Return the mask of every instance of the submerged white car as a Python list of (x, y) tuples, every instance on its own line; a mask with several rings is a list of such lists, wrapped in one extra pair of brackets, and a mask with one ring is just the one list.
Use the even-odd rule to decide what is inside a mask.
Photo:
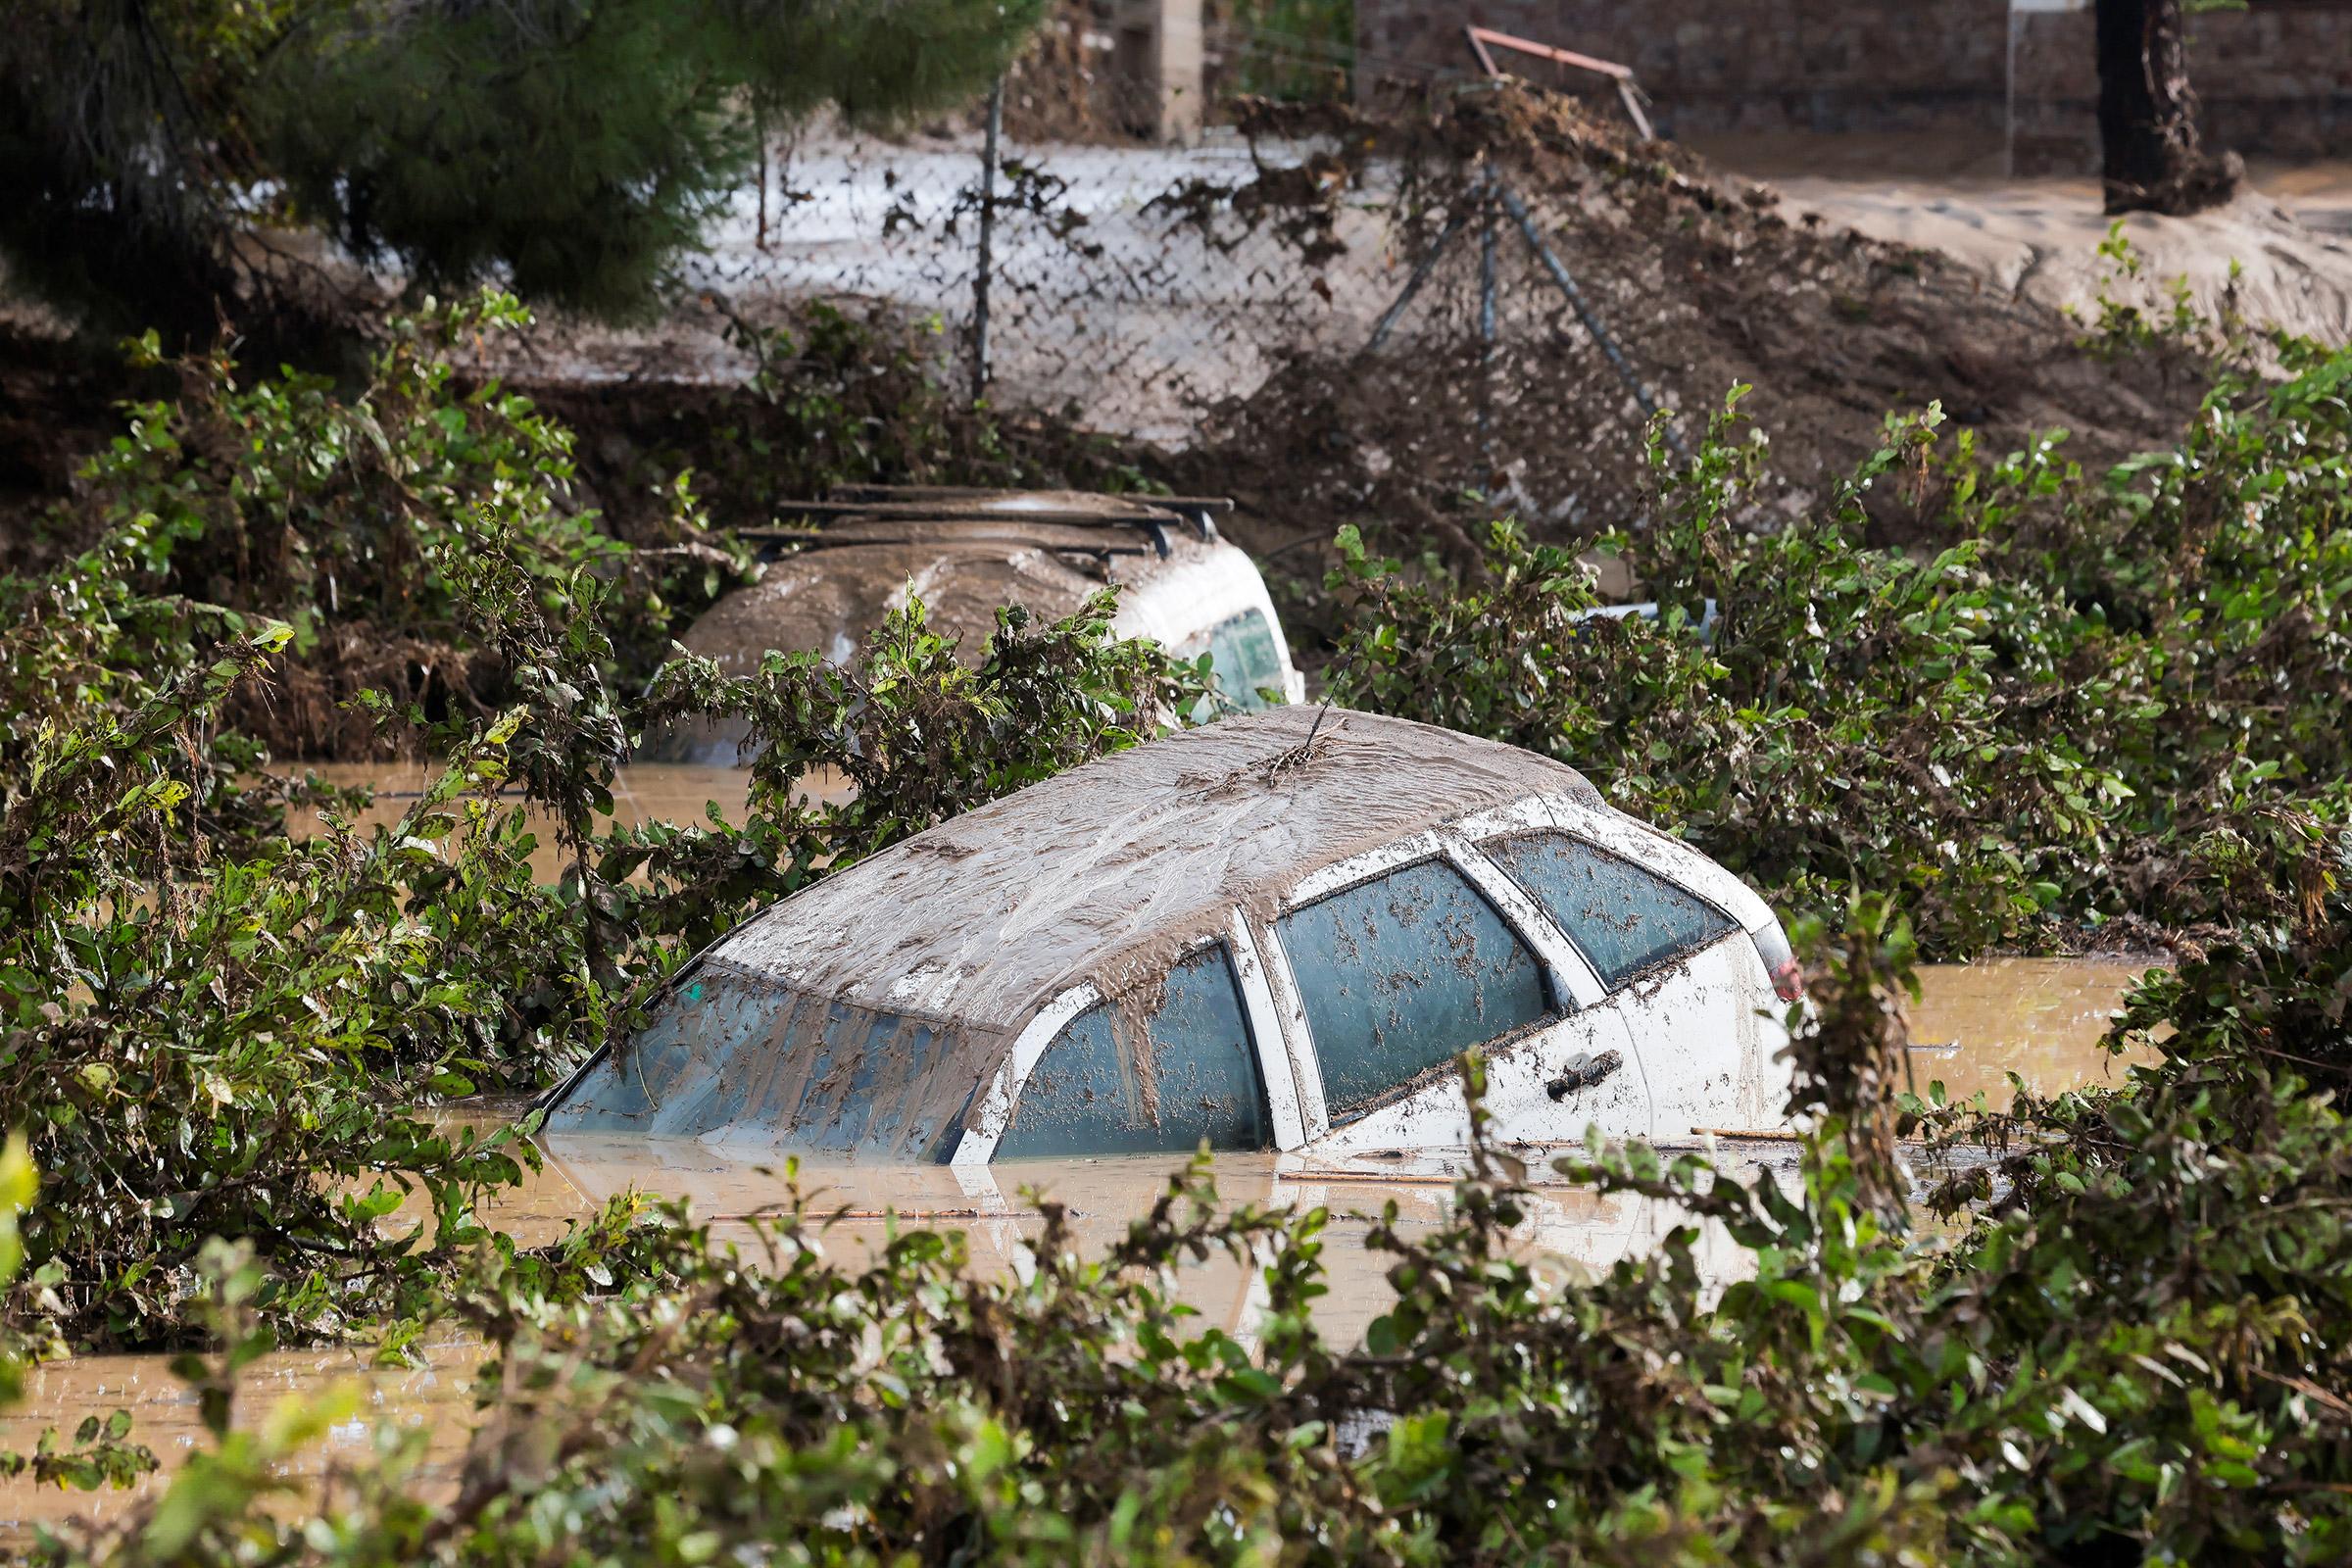
[(549, 1132), (631, 1132), (724, 1146), (961, 1165), (1114, 1153), (1268, 1149), (1336, 1155), (1462, 1146), (1468, 1121), (1455, 1058), (1468, 1047), (1485, 1054), (1495, 1136), (1527, 1143), (1569, 1143), (1587, 1132), (1666, 1140), (1775, 1129), (1787, 1095), (1785, 1004), (1801, 994), (1786, 940), (1769, 908), (1736, 877), (1687, 846), (1610, 808), (1575, 769), (1525, 751), (1394, 718), (1287, 708), (1230, 718), (1084, 765), (929, 830), (775, 904), (679, 970), (633, 1040), (592, 1059), (549, 1096)]
[[(1244, 710), (1301, 700), (1304, 689), (1266, 585), (1250, 555), (1219, 537), (1212, 517), (1231, 503), (1216, 499), (919, 487), (848, 486), (827, 503), (788, 503), (782, 514), (824, 525), (745, 531), (784, 554), (764, 564), (759, 582), (726, 595), (689, 628), (681, 643), (733, 675), (752, 672), (768, 651), (811, 651), (846, 665), (889, 612), (906, 609), (910, 592), (923, 600), (930, 628), (957, 641), (967, 663), (979, 661), (1001, 606), (1020, 605), (1044, 619), (1066, 618), (1106, 584), (1122, 590), (1111, 629), (1120, 637), (1150, 637), (1187, 661), (1208, 652), (1227, 706)], [(658, 739), (652, 755), (669, 760), (732, 763), (740, 730), (706, 724)]]

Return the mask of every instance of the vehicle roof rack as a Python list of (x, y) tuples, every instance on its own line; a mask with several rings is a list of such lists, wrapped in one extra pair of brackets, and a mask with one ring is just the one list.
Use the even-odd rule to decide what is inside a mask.
[(838, 486), (825, 501), (788, 501), (777, 505), (775, 526), (738, 528), (738, 535), (775, 549), (916, 542), (911, 529), (900, 536), (864, 524), (1007, 526), (1037, 530), (1069, 530), (1051, 547), (1102, 555), (1145, 552), (1069, 537), (1077, 530), (1121, 527), (1138, 528), (1150, 538), (1152, 552), (1163, 558), (1170, 554), (1169, 525), (1189, 523), (1205, 543), (1219, 540), (1212, 514), (1233, 510), (1232, 498), (968, 487), (862, 484)]

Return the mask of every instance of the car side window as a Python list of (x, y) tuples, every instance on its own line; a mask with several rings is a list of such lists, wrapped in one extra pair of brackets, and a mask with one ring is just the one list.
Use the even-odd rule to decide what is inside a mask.
[(1172, 967), (1165, 980), (1162, 1001), (1140, 1030), (1110, 1004), (1099, 1004), (1078, 1015), (1053, 1041), (1031, 1070), (994, 1158), (1003, 1159), (1196, 1151), (1203, 1139), (1215, 1150), (1258, 1150), (1272, 1144), (1264, 1092), (1235, 975), (1222, 944), (1192, 955)]
[[(1281, 692), (1285, 684), (1275, 630), (1261, 611), (1252, 608), (1231, 616), (1180, 646), (1179, 657), (1196, 658), (1204, 650), (1212, 655), (1212, 669), (1226, 704), (1246, 711), (1258, 711), (1268, 705), (1258, 694), (1260, 688)], [(1200, 722), (1214, 714), (1215, 704), (1205, 698), (1194, 715)]]
[(1413, 864), (1319, 901), (1283, 917), (1278, 930), (1300, 993), (1321, 1072), (1327, 1107), (1335, 1125), (1362, 1113), (1393, 1091), (1464, 1051), (1545, 1016), (1547, 1009), (1543, 968), (1518, 936), (1453, 866), (1436, 860)]
[(1696, 897), (1641, 866), (1560, 832), (1540, 832), (1490, 843), (1481, 847), (1536, 897), (1584, 955), (1611, 991), (1652, 968), (1707, 945), (1734, 929), (1734, 922)]

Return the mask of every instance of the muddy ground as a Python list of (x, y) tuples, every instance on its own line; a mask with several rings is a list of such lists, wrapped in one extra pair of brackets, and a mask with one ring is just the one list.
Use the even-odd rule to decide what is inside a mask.
[[(2083, 347), (2085, 323), (1937, 250), (1881, 240), (1816, 217), (1789, 218), (1780, 194), (1673, 147), (1641, 148), (1563, 102), (1527, 95), (1424, 133), (1457, 153), (1489, 157), (1543, 215), (1545, 236), (1641, 379), (1671, 409), (1686, 446), (1736, 383), (1754, 387), (1742, 409), (1771, 442), (1773, 475), (1757, 519), (1762, 526), (1827, 500), (1834, 483), (1874, 451), (1886, 415), (1937, 403), (1983, 454), (1998, 458), (2054, 427), (2070, 431), (2069, 450), (2089, 468), (2177, 438), (2206, 384), (2191, 357), (2169, 347), (2110, 359)], [(1257, 392), (1218, 411), (1197, 448), (1161, 460), (1179, 489), (1227, 488), (1243, 503), (1234, 535), (1294, 572), (1342, 520), (1388, 531), (1394, 548), (1427, 540), (1451, 556), (1468, 554), (1468, 526), (1497, 511), (1517, 512), (1537, 537), (1568, 542), (1607, 526), (1640, 526), (1648, 510), (1636, 399), (1506, 223), (1497, 248), (1497, 324), (1492, 356), (1478, 335), (1468, 243), (1457, 242), (1446, 325), (1395, 352), (1294, 361)], [(1870, 501), (1877, 543), (1920, 544), (1936, 534), (1937, 495), (1881, 494)]]

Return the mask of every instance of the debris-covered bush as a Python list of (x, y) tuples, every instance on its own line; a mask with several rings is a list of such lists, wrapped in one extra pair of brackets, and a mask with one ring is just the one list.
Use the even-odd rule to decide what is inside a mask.
[[(0, 1115), (26, 1132), (45, 1178), (22, 1229), (30, 1271), (9, 1303), (12, 1324), (43, 1323), (79, 1346), (137, 1345), (179, 1334), (187, 1266), (209, 1235), (261, 1238), (276, 1267), (265, 1302), (289, 1333), (333, 1336), (353, 1321), (375, 1327), (419, 1310), (430, 1276), (479, 1233), (468, 1212), (481, 1187), (515, 1180), (528, 1144), (448, 1138), (406, 1108), (432, 1094), (459, 1093), (515, 1045), (507, 1026), (552, 978), (484, 960), (524, 954), (533, 965), (571, 921), (531, 880), (527, 838), (462, 798), (497, 784), (520, 712), (477, 731), (402, 819), (365, 840), (332, 819), (323, 838), (288, 843), (278, 814), (300, 792), (281, 781), (242, 784), (232, 775), (252, 752), (207, 746), (224, 701), (293, 635), (273, 621), (142, 686), (135, 699), (39, 729), (6, 775), (0, 856)], [(421, 1187), (434, 1221), (418, 1233), (397, 1237), (374, 1223)], [(578, 995), (576, 960), (551, 973), (570, 1017), (593, 1016), (596, 999)], [(468, 813), (475, 819), (452, 867), (434, 850)], [(509, 924), (536, 913), (540, 941), (514, 944)], [(281, 831), (255, 827), (266, 807)]]
[[(10, 1298), (10, 1322), (49, 1322), (78, 1345), (130, 1348), (184, 1337), (187, 1271), (208, 1236), (250, 1240), (268, 1279), (252, 1303), (287, 1338), (372, 1336), (416, 1313), (477, 1229), (469, 1209), (483, 1186), (514, 1180), (528, 1141), (454, 1142), (412, 1111), (438, 1097), (539, 1086), (630, 1022), (630, 998), (761, 901), (1034, 778), (1176, 726), (1204, 691), (1205, 671), (1110, 635), (1111, 596), (1052, 626), (1005, 614), (977, 669), (959, 663), (914, 603), (848, 668), (784, 659), (734, 682), (683, 663), (653, 704), (623, 683), (614, 635), (656, 613), (629, 552), (551, 505), (564, 468), (562, 433), (479, 399), (439, 401), (437, 372), (395, 355), (427, 385), (415, 399), (338, 404), (318, 387), (237, 394), (214, 384), (158, 417), (214, 444), (201, 461), (148, 429), (114, 454), (97, 541), (46, 574), (0, 577), (0, 1120), (27, 1131), (46, 1181), (24, 1225), (31, 1282)], [(350, 825), (364, 794), (281, 774), (244, 723), (303, 678), (303, 655), (369, 615), (403, 616), (474, 678), (360, 686), (341, 721), (426, 751), (440, 771), (398, 820), (365, 834)], [(767, 744), (748, 820), (614, 829), (612, 785), (646, 725), (686, 710), (744, 718)], [(547, 1270), (559, 1296), (620, 1243), (609, 1225), (516, 1267)], [(792, 788), (812, 764), (839, 767), (865, 790), (849, 806), (806, 806)], [(531, 806), (553, 818), (565, 871), (553, 887), (533, 874)], [(412, 1188), (428, 1198), (432, 1223), (399, 1236), (380, 1225)], [(289, 836), (289, 812), (324, 812), (322, 835)]]
[(691, 472), (697, 502), (721, 526), (761, 526), (794, 517), (786, 502), (823, 498), (840, 484), (908, 484), (1123, 492), (1166, 488), (1145, 468), (1152, 454), (1144, 442), (1090, 428), (1080, 408), (1039, 412), (970, 400), (970, 388), (955, 375), (949, 330), (937, 317), (914, 319), (879, 305), (855, 314), (822, 301), (768, 306), (754, 318), (714, 299), (713, 308), (726, 313), (725, 337), (754, 367), (742, 383), (630, 380), (596, 383), (534, 383), (535, 400), (583, 435), (578, 458), (583, 484), (626, 535), (659, 525), (664, 498), (679, 472)]
[[(129, 591), (284, 620), (293, 636), (271, 659), (271, 697), (238, 696), (229, 712), (238, 727), (283, 755), (368, 757), (377, 733), (349, 704), (364, 689), (479, 717), (502, 703), (499, 668), (461, 628), (442, 559), (478, 505), (493, 504), (516, 520), (516, 555), (555, 597), (570, 572), (586, 566), (614, 587), (605, 612), (620, 665), (642, 679), (667, 654), (670, 636), (738, 576), (745, 563), (709, 540), (686, 485), (671, 486), (664, 518), (632, 542), (612, 537), (574, 494), (570, 432), (494, 382), (462, 389), (449, 359), (453, 340), (513, 329), (524, 318), (511, 298), (488, 293), (393, 321), (364, 389), (347, 398), (325, 377), (292, 371), (243, 381), (229, 347), (176, 361), (179, 396), (127, 408), (126, 432), (86, 465), (76, 498), (45, 520), (49, 534), (71, 551), (137, 531), (136, 544), (106, 559)], [(148, 661), (146, 627), (133, 625), (115, 658)], [(160, 365), (152, 332), (134, 357)]]
[(770, 516), (782, 502), (821, 497), (838, 485), (867, 483), (956, 484), (1012, 488), (1078, 488), (1110, 492), (1150, 489), (1152, 483), (1134, 463), (1136, 443), (1090, 430), (1075, 405), (1054, 415), (1009, 411), (989, 400), (969, 402), (969, 389), (950, 383), (946, 325), (936, 317), (910, 322), (876, 307), (861, 320), (820, 300), (791, 308), (779, 322), (759, 323), (734, 316), (727, 336), (757, 367), (742, 389), (724, 399), (721, 427), (707, 433), (697, 469), (735, 517)]
[[(2339, 394), (2352, 355), (2282, 343), (2288, 378), (2273, 386), (2226, 377), (2180, 447), (2130, 462), (2094, 483), (2069, 467), (2057, 438), (1988, 464), (1966, 433), (1941, 457), (1939, 411), (1888, 421), (1886, 442), (1824, 509), (1786, 518), (1755, 505), (1767, 447), (1739, 437), (1737, 392), (1688, 466), (1652, 440), (1660, 507), (1653, 526), (1607, 539), (1661, 607), (1656, 620), (1594, 616), (1586, 575), (1563, 548), (1530, 546), (1510, 523), (1493, 527), (1482, 576), (1460, 581), (1433, 560), (1409, 571), (1344, 532), (1331, 589), (1351, 599), (1354, 620), (1331, 668), (1339, 700), (1501, 738), (1574, 762), (1625, 808), (1675, 827), (1787, 906), (1827, 910), (1860, 889), (1892, 891), (1938, 953), (2049, 941), (2123, 920), (2180, 929), (2239, 918), (2229, 885), (2190, 873), (2199, 846), (2215, 835), (2243, 837), (2282, 802), (2341, 821), (2352, 758), (2341, 601), (2352, 575), (2342, 498), (2352, 431)], [(1939, 505), (1952, 544), (1933, 551), (1868, 548), (1865, 494), (1892, 487), (1906, 505)]]

